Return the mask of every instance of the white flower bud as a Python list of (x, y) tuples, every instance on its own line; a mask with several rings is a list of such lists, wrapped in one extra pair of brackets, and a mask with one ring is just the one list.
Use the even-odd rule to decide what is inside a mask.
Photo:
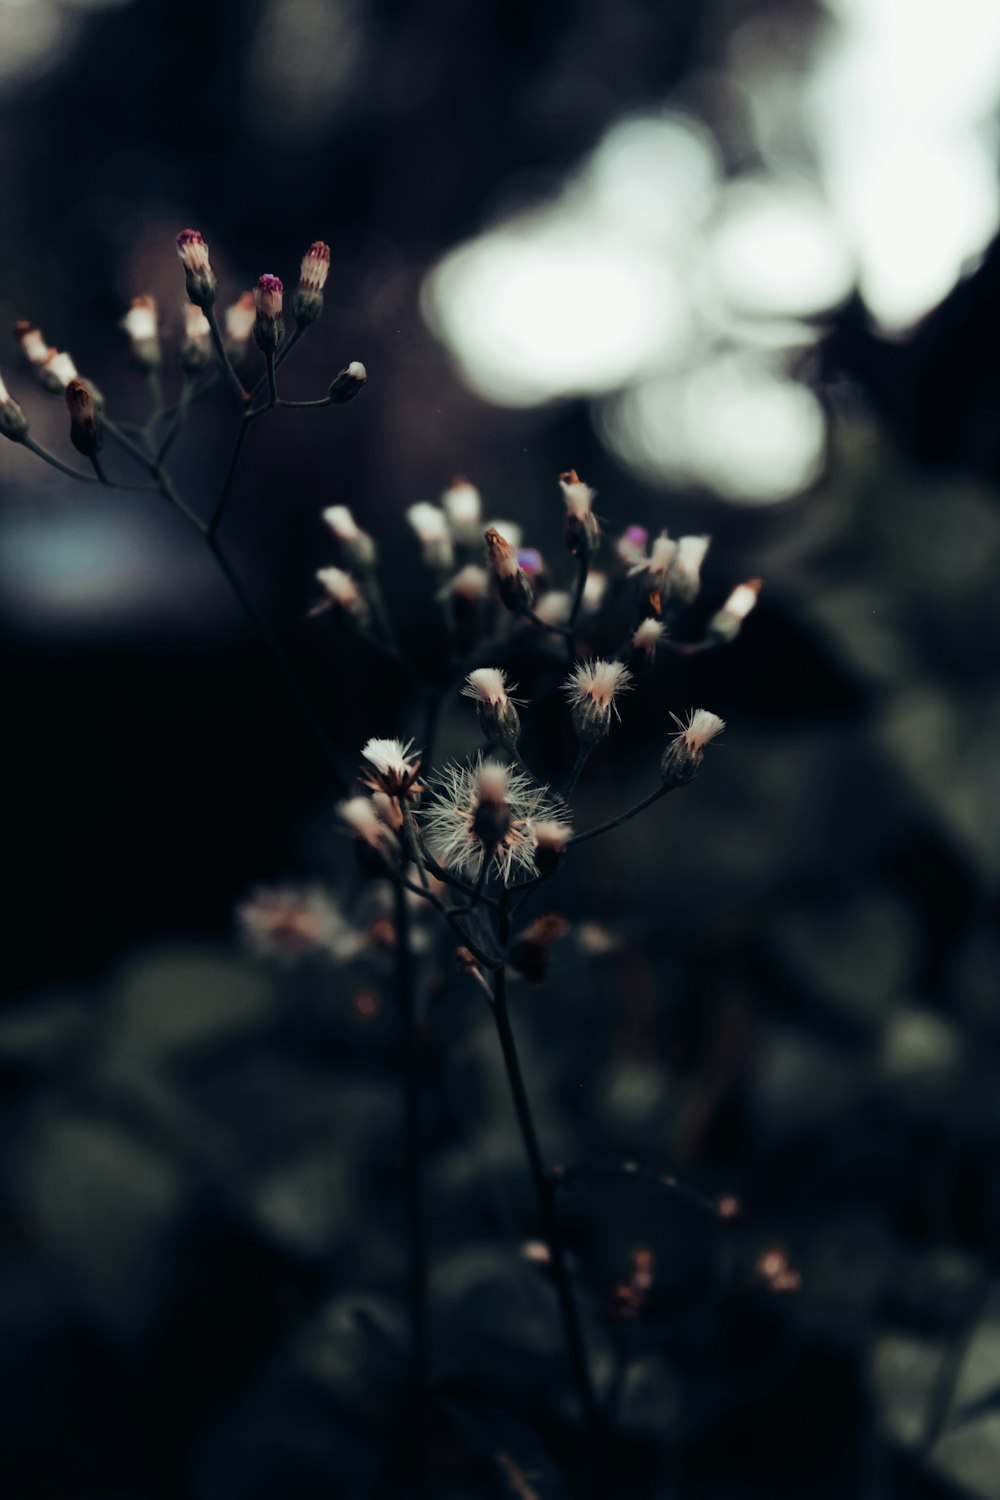
[(569, 700), (573, 721), (578, 737), (583, 744), (594, 744), (609, 733), (613, 713), (617, 716), (616, 698), (631, 687), (631, 675), (626, 667), (618, 661), (597, 659), (576, 664), (563, 688)]
[(468, 675), (461, 693), (476, 702), (479, 724), (488, 743), (512, 750), (516, 744), (520, 731), (520, 722), (514, 699), (509, 695), (505, 673), (500, 668), (478, 668)]
[(725, 728), (725, 722), (712, 712), (702, 709), (690, 709), (686, 722), (671, 714), (678, 727), (661, 759), (661, 775), (664, 783), (671, 787), (680, 787), (694, 778), (702, 762), (705, 746)]
[(756, 605), (761, 583), (761, 579), (753, 579), (737, 586), (732, 592), (721, 610), (716, 613), (708, 623), (706, 635), (724, 642), (732, 641), (739, 634), (743, 622)]
[(349, 508), (341, 504), (323, 509), (322, 518), (338, 541), (343, 558), (346, 562), (364, 572), (373, 568), (377, 559), (376, 546), (371, 536), (358, 527)]
[(428, 502), (417, 502), (406, 511), (406, 518), (419, 539), (426, 564), (434, 571), (442, 573), (452, 568), (454, 562), (452, 540), (444, 511)]
[(482, 503), (479, 491), (468, 480), (457, 476), (452, 485), (442, 493), (442, 504), (453, 535), (458, 542), (468, 545), (475, 542), (478, 538), (481, 522)]

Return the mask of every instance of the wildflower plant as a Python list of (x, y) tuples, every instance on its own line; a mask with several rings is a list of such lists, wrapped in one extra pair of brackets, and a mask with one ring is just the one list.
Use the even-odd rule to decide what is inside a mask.
[[(527, 546), (514, 523), (484, 520), (481, 493), (465, 476), (453, 480), (436, 503), (415, 499), (404, 517), (419, 545), (427, 586), (425, 599), (447, 638), (445, 670), (428, 679), (405, 651), (379, 582), (379, 543), (339, 496), (321, 511), (333, 557), (316, 559), (316, 597), (301, 604), (316, 622), (374, 650), (413, 689), (395, 724), (366, 727), (354, 786), (274, 633), (251, 599), (220, 544), (220, 529), (249, 436), (259, 423), (289, 407), (326, 408), (351, 401), (365, 386), (364, 365), (348, 362), (313, 401), (287, 401), (278, 390), (283, 362), (321, 314), (331, 252), (321, 241), (308, 248), (287, 307), (282, 280), (267, 272), (218, 319), (219, 286), (203, 235), (189, 228), (176, 239), (188, 300), (177, 356), (180, 378), (176, 399), (165, 403), (161, 383), (167, 360), (158, 311), (151, 297), (137, 295), (123, 320), (133, 366), (149, 386), (151, 414), (141, 427), (113, 419), (100, 392), (30, 322), (18, 322), (14, 334), (32, 378), (69, 409), (69, 439), (90, 470), (64, 460), (37, 442), (24, 409), (0, 379), (0, 434), (79, 483), (147, 492), (165, 499), (201, 537), (280, 670), (305, 721), (329, 761), (339, 828), (352, 841), (362, 875), (391, 897), (391, 911), (362, 933), (317, 886), (254, 890), (236, 916), (251, 950), (286, 962), (310, 952), (339, 963), (372, 943), (389, 953), (403, 1037), (411, 1379), (417, 1448), (428, 1387), (426, 1311), (427, 1253), (421, 1170), (423, 1132), (418, 1007), (421, 978), (417, 912), (427, 910), (461, 974), (487, 995), (536, 1200), (537, 1229), (556, 1300), (591, 1457), (594, 1495), (605, 1496), (608, 1407), (599, 1394), (560, 1224), (558, 1188), (574, 1174), (547, 1166), (521, 1067), (507, 996), (512, 975), (541, 982), (566, 921), (552, 912), (526, 920), (527, 909), (580, 846), (617, 829), (696, 777), (708, 747), (725, 728), (719, 715), (698, 706), (681, 717), (663, 705), (659, 769), (645, 798), (601, 825), (580, 829), (572, 800), (590, 757), (599, 752), (635, 693), (660, 694), (657, 661), (712, 650), (735, 640), (757, 599), (759, 580), (737, 584), (698, 639), (688, 639), (683, 620), (699, 594), (708, 536), (650, 537), (634, 524), (609, 541), (595, 509), (596, 493), (573, 469), (558, 475), (570, 576), (561, 588), (540, 552)], [(207, 516), (179, 494), (168, 469), (168, 457), (191, 407), (217, 391), (234, 401), (235, 419), (231, 460)], [(576, 737), (576, 758), (555, 786), (532, 765), (525, 734), (540, 704), (517, 694), (508, 667), (516, 652), (535, 654)], [(441, 710), (462, 711), (464, 699), (484, 744), (465, 757), (438, 764), (435, 746)], [(637, 1317), (654, 1276), (650, 1253), (639, 1250), (629, 1278), (615, 1294), (623, 1318)], [(413, 707), (423, 715), (415, 737), (404, 720)], [(118, 475), (119, 456), (143, 474)], [(253, 342), (263, 368), (248, 376)], [(593, 655), (589, 642), (608, 642)]]

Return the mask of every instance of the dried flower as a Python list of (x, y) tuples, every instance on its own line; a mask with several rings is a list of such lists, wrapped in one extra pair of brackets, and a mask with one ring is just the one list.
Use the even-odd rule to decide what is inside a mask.
[(98, 419), (92, 390), (82, 381), (74, 378), (65, 388), (65, 398), (70, 416), (70, 437), (74, 447), (84, 456), (93, 457), (102, 447), (103, 435)]
[(410, 506), (405, 516), (419, 539), (426, 564), (436, 572), (446, 572), (454, 565), (452, 541), (445, 514), (442, 510), (428, 502), (423, 501)]
[(256, 318), (256, 308), (254, 294), (250, 291), (244, 291), (233, 305), (226, 309), (224, 320), (226, 349), (231, 361), (236, 362), (243, 358), (247, 350)]
[(0, 375), (0, 434), (14, 441), (20, 441), (28, 431), (28, 420), (21, 406), (10, 394)]
[(210, 263), (207, 243), (199, 231), (185, 228), (177, 237), (177, 250), (184, 269), (187, 293), (191, 302), (202, 309), (210, 309), (216, 299), (218, 283)]
[(609, 733), (612, 713), (617, 715), (616, 698), (631, 687), (631, 674), (623, 664), (617, 661), (597, 658), (576, 664), (562, 689), (568, 697), (575, 729), (582, 744), (593, 744)]
[(591, 506), (597, 492), (580, 480), (575, 470), (569, 470), (558, 476), (566, 507), (565, 537), (568, 549), (573, 555), (588, 557), (599, 546), (600, 528)]
[(507, 608), (518, 614), (531, 606), (533, 591), (529, 578), (521, 567), (515, 549), (509, 540), (494, 528), (489, 528), (485, 533), (488, 561), (497, 579), (500, 598)]
[(403, 800), (413, 800), (424, 789), (416, 783), (420, 768), (420, 759), (411, 757), (412, 740), (404, 742), (396, 739), (372, 738), (363, 747), (362, 756), (368, 763), (362, 782), (374, 791), (382, 791), (391, 797)]
[(328, 399), (334, 404), (346, 404), (360, 394), (366, 382), (367, 374), (364, 364), (359, 361), (353, 361), (335, 376), (328, 389)]
[(134, 298), (122, 321), (122, 326), (129, 339), (131, 358), (136, 368), (145, 374), (160, 368), (162, 355), (158, 335), (156, 299), (147, 295)]
[(323, 308), (323, 294), (330, 267), (330, 246), (321, 241), (315, 241), (301, 260), (300, 279), (292, 301), (292, 311), (298, 325), (306, 327), (319, 317)]
[(478, 874), (484, 858), (491, 861), (494, 872), (506, 881), (512, 873), (535, 874), (533, 820), (558, 819), (559, 806), (548, 791), (522, 771), (478, 758), (471, 763), (446, 766), (421, 820), (428, 847), (441, 864), (460, 873)]
[(453, 535), (457, 541), (465, 545), (473, 544), (478, 537), (481, 520), (482, 505), (479, 490), (463, 477), (457, 476), (448, 489), (444, 491), (440, 499)]
[(253, 329), (253, 337), (259, 349), (266, 354), (273, 354), (284, 336), (283, 311), (283, 284), (277, 276), (265, 273), (259, 278), (254, 294), (256, 317)]
[(377, 561), (376, 546), (371, 536), (358, 527), (349, 508), (341, 504), (323, 509), (322, 518), (332, 532), (338, 543), (344, 561), (363, 572), (371, 570)]
[(483, 667), (469, 673), (461, 694), (476, 701), (478, 721), (488, 743), (513, 750), (520, 733), (520, 722), (514, 699), (509, 695), (506, 675), (502, 669)]
[(744, 620), (755, 607), (761, 586), (761, 579), (753, 579), (737, 586), (732, 592), (720, 611), (715, 614), (709, 622), (706, 634), (722, 642), (732, 641), (739, 634)]
[(309, 954), (325, 952), (344, 957), (344, 946), (351, 947), (352, 931), (336, 906), (320, 887), (258, 887), (236, 911), (236, 918), (244, 940), (255, 956), (291, 962)]
[(661, 775), (664, 783), (671, 787), (679, 787), (691, 781), (696, 774), (702, 762), (706, 745), (725, 728), (724, 721), (712, 712), (702, 709), (690, 709), (686, 722), (671, 714), (678, 727), (661, 759)]
[(208, 367), (212, 359), (211, 329), (208, 320), (200, 306), (190, 302), (184, 305), (184, 330), (179, 352), (179, 363), (182, 370), (188, 376), (196, 375)]
[(20, 344), (23, 354), (30, 364), (37, 369), (46, 362), (52, 352), (41, 331), (27, 320), (18, 320), (14, 326), (14, 335)]

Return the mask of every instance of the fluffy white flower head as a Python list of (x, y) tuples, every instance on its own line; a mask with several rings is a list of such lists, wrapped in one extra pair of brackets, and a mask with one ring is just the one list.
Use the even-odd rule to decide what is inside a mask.
[(535, 613), (548, 624), (559, 625), (567, 623), (572, 609), (572, 602), (571, 597), (568, 593), (557, 590), (547, 590), (538, 600), (535, 606)]
[(516, 552), (523, 546), (523, 529), (517, 522), (506, 520), (493, 520), (488, 523), (486, 529), (496, 531), (503, 537), (511, 548)]
[(383, 791), (391, 797), (405, 797), (423, 790), (415, 784), (420, 768), (419, 758), (411, 757), (412, 740), (404, 742), (396, 739), (372, 738), (367, 741), (362, 751), (363, 759), (369, 764), (366, 768), (367, 776), (361, 779), (374, 791)]
[(450, 541), (446, 518), (444, 512), (429, 502), (422, 501), (410, 506), (406, 513), (407, 519), (423, 544)]
[(463, 534), (476, 531), (480, 523), (482, 506), (480, 492), (467, 479), (457, 478), (442, 495), (442, 504), (448, 520), (456, 531)]
[(52, 377), (64, 388), (72, 381), (79, 378), (75, 363), (70, 354), (53, 349), (48, 352), (47, 356), (41, 365), (41, 369), (48, 375)]
[(647, 617), (640, 624), (632, 636), (632, 649), (646, 653), (654, 652), (658, 643), (664, 632), (664, 626), (662, 622), (652, 617)]
[(510, 700), (505, 672), (500, 668), (483, 667), (475, 670), (468, 674), (465, 684), (462, 689), (462, 695), (494, 707), (504, 707)]
[(737, 586), (732, 592), (723, 607), (723, 612), (729, 615), (738, 621), (743, 621), (756, 605), (761, 584), (759, 580), (755, 579)]
[(470, 564), (459, 570), (450, 581), (444, 592), (444, 597), (451, 596), (468, 603), (476, 602), (487, 598), (489, 589), (489, 576), (486, 570), (479, 566)]
[[(477, 875), (485, 857), (490, 860), (493, 873), (507, 881), (512, 875), (533, 874), (536, 868), (534, 858), (536, 844), (533, 829), (537, 821), (558, 822), (559, 805), (546, 789), (520, 770), (480, 758), (466, 764), (454, 763), (444, 768), (441, 779), (420, 819), (428, 848), (441, 865), (461, 873)], [(502, 810), (502, 816), (491, 820), (483, 818), (483, 811)], [(483, 827), (488, 827), (492, 836), (487, 838)]]
[(246, 290), (236, 302), (226, 310), (224, 317), (226, 335), (233, 343), (242, 344), (249, 340), (256, 318), (256, 310), (253, 293)]
[(567, 513), (582, 522), (586, 522), (592, 511), (592, 504), (597, 492), (579, 479), (574, 470), (559, 476), (559, 483), (567, 509)]
[(607, 591), (608, 581), (607, 576), (603, 572), (591, 570), (586, 578), (582, 603), (586, 613), (596, 613), (600, 608), (603, 602)]
[(581, 741), (592, 743), (609, 733), (612, 712), (617, 716), (616, 698), (631, 687), (631, 674), (623, 664), (617, 661), (597, 658), (576, 664), (562, 690), (567, 695), (575, 728)]
[(682, 740), (686, 748), (693, 753), (700, 753), (709, 742), (725, 729), (725, 722), (721, 717), (707, 710), (701, 709), (690, 709), (685, 721), (675, 715), (670, 715), (679, 727), (674, 739)]
[(641, 557), (633, 566), (630, 571), (634, 573), (646, 572), (659, 587), (664, 583), (678, 553), (678, 543), (671, 538), (667, 532), (663, 532), (653, 541), (649, 558)]
[(193, 342), (210, 341), (211, 337), (211, 330), (208, 320), (200, 306), (190, 303), (185, 303), (183, 308), (184, 320), (184, 335), (186, 340)]
[(22, 351), (29, 363), (33, 366), (38, 367), (44, 364), (52, 352), (40, 330), (29, 324), (18, 324), (17, 329)]
[(336, 505), (324, 509), (322, 513), (323, 520), (338, 539), (344, 541), (352, 541), (358, 539), (362, 534), (354, 519), (349, 507), (342, 505)]

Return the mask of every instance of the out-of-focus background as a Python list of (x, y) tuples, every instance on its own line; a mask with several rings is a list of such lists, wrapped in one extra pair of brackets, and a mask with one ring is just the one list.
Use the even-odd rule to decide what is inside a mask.
[[(611, 1290), (636, 1245), (654, 1246), (662, 1290), (631, 1351), (620, 1426), (622, 1495), (1000, 1496), (998, 879), (1000, 875), (1000, 341), (1000, 8), (990, 0), (631, 0), (402, 6), (379, 0), (0, 0), (0, 327), (32, 318), (126, 418), (143, 419), (145, 396), (118, 324), (131, 296), (150, 291), (176, 325), (184, 295), (172, 237), (190, 223), (207, 237), (226, 298), (270, 270), (293, 282), (303, 249), (319, 236), (334, 250), (325, 315), (287, 369), (288, 394), (312, 396), (351, 358), (366, 362), (369, 386), (356, 404), (261, 423), (226, 517), (224, 541), (350, 761), (366, 736), (397, 731), (407, 681), (306, 614), (331, 547), (319, 511), (343, 502), (380, 541), (392, 608), (425, 667), (438, 650), (404, 512), (463, 472), (561, 568), (559, 472), (573, 465), (597, 490), (605, 528), (712, 532), (699, 623), (741, 578), (763, 577), (761, 603), (731, 650), (664, 668), (586, 772), (581, 816), (597, 822), (647, 788), (672, 710), (704, 703), (730, 725), (695, 788), (613, 838), (552, 897), (576, 924), (547, 987), (517, 997), (549, 1154), (567, 1160), (627, 1155), (744, 1201), (741, 1225), (725, 1243), (674, 1203), (618, 1185), (580, 1192), (573, 1225), (598, 1348), (615, 1359)], [(5, 832), (2, 1192), (4, 1434), (18, 1497), (370, 1495), (386, 1480), (379, 1419), (398, 1380), (398, 1131), (394, 1020), (380, 963), (280, 977), (239, 954), (232, 910), (258, 881), (351, 878), (325, 769), (199, 540), (156, 498), (77, 488), (6, 442), (0, 455), (0, 618), (4, 647)], [(541, 1415), (555, 1360), (546, 1291), (516, 1251), (532, 1220), (486, 1016), (446, 966), (431, 968), (424, 999), (432, 1093), (433, 1317), (441, 1388), (475, 1392), (563, 1460), (571, 1447), (566, 1410)], [(197, 409), (176, 451), (177, 485), (205, 513), (232, 445), (233, 412), (223, 392)], [(48, 446), (68, 454), (63, 406), (37, 390), (11, 339), (0, 370)], [(441, 1495), (499, 1493), (463, 1453), (471, 1427), (440, 1419)], [(801, 1291), (769, 1301), (745, 1290), (755, 1254), (778, 1242), (801, 1270)], [(540, 751), (555, 775), (573, 758), (568, 733), (553, 720)], [(457, 701), (442, 725), (445, 751), (475, 744)], [(704, 1282), (709, 1263), (736, 1288), (720, 1300)]]

